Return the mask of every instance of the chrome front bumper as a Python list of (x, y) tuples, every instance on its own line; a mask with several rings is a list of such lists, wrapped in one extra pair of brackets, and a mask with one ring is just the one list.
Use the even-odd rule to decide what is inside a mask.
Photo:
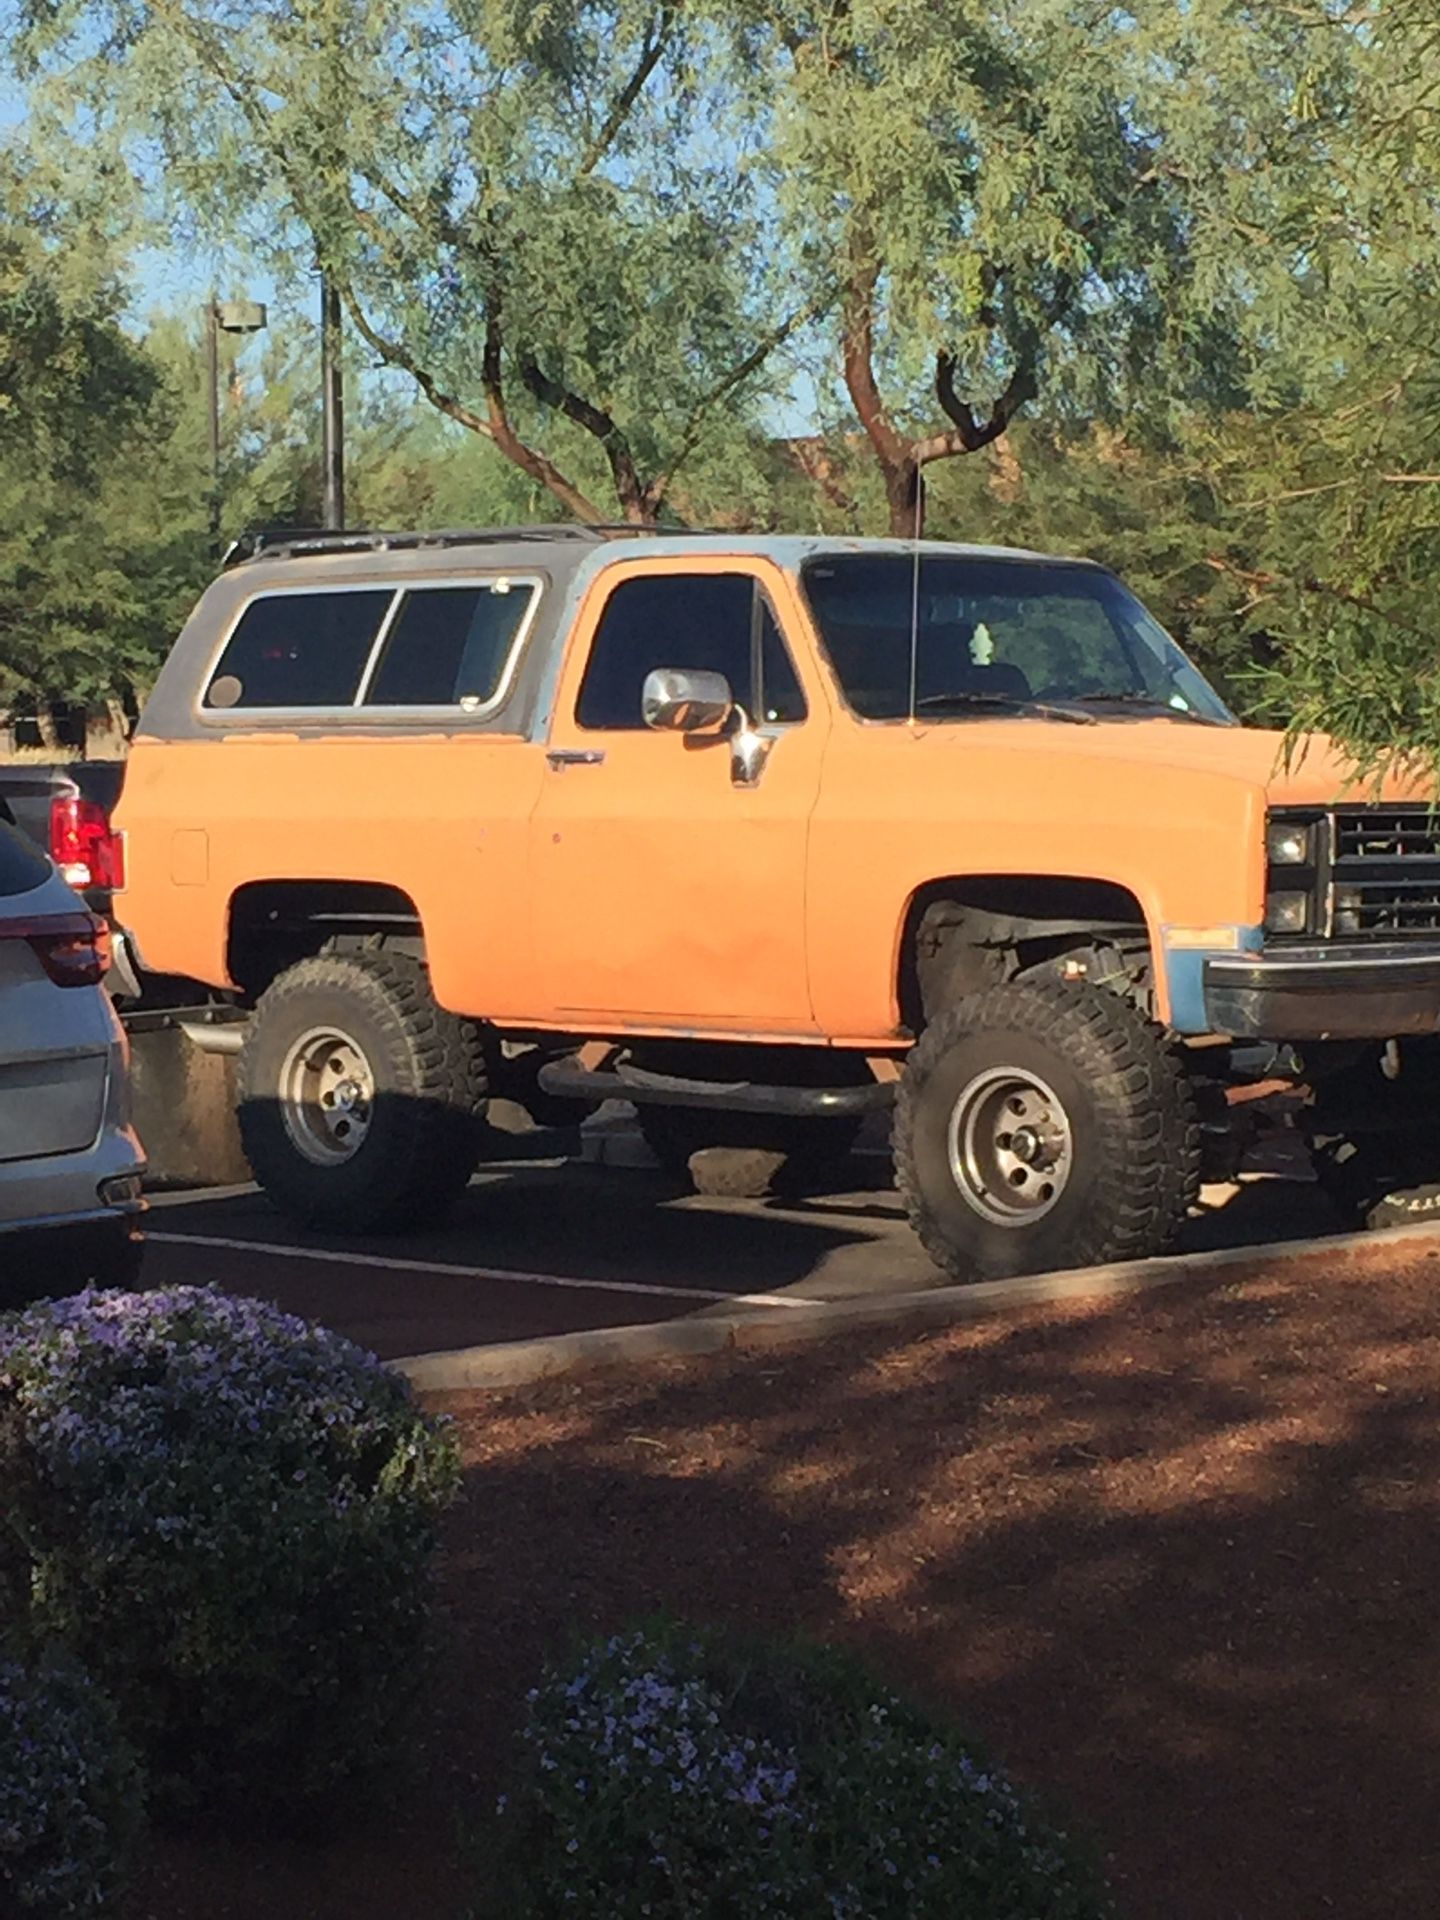
[(1255, 953), (1211, 956), (1205, 964), (1204, 991), (1209, 1030), (1241, 1039), (1298, 1040), (1384, 1039), (1440, 1032), (1440, 946), (1418, 951), (1413, 947), (1289, 947)]

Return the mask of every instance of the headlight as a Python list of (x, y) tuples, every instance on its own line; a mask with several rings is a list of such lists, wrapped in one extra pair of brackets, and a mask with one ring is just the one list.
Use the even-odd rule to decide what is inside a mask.
[(1310, 895), (1302, 891), (1271, 892), (1266, 901), (1265, 930), (1275, 933), (1304, 933), (1308, 928)]
[(1312, 828), (1309, 824), (1272, 820), (1267, 826), (1266, 843), (1268, 860), (1272, 866), (1303, 866), (1311, 864)]

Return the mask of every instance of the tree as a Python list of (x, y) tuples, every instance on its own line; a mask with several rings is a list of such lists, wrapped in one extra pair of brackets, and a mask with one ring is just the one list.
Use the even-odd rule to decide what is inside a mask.
[(1079, 7), (1073, 0), (962, 0), (939, 11), (924, 0), (762, 0), (743, 28), (762, 79), (773, 197), (783, 214), (786, 258), (841, 279), (828, 376), (850, 402), (839, 429), (861, 426), (882, 479), (891, 531), (909, 535), (919, 526), (922, 476), (937, 463), (984, 449), (1037, 401), (1052, 420), (1124, 421), (1129, 435), (1169, 433), (1177, 411), (1227, 409), (1272, 396), (1265, 368), (1278, 314), (1299, 295), (1292, 255), (1269, 251), (1265, 224), (1292, 220), (1308, 194), (1326, 203), (1327, 116), (1344, 97), (1354, 48), (1338, 38), (1322, 46), (1285, 9), (1233, 0), (1154, 0), (1125, 9)]
[(1274, 278), (1248, 259), (1320, 176), (1325, 121), (1353, 50), (1337, 35), (1318, 61), (1300, 11), (1228, 0), (1151, 0), (1129, 12), (1054, 0), (965, 0), (938, 12), (925, 0), (575, 0), (534, 10), (509, 0), (277, 0), (33, 0), (18, 50), (50, 84), (51, 128), (69, 128), (80, 96), (92, 145), (106, 164), (159, 147), (172, 208), (211, 231), (246, 235), (291, 282), (319, 261), (339, 284), (352, 325), (381, 364), (406, 372), (433, 407), (490, 443), (572, 514), (652, 522), (674, 504), (676, 478), (706, 445), (739, 451), (784, 416), (794, 359), (809, 354), (814, 405), (867, 435), (894, 532), (914, 531), (925, 468), (990, 444), (1036, 398), (1070, 418), (1240, 403), (1264, 366)]
[(975, 452), (999, 438), (1065, 356), (1090, 359), (1092, 389), (1101, 361), (1124, 352), (1153, 295), (1137, 263), (1172, 252), (1169, 209), (1144, 176), (1151, 157), (1129, 128), (1100, 66), (1104, 33), (1043, 4), (1018, 10), (973, 1), (937, 12), (922, 0), (838, 0), (815, 8), (784, 5), (763, 21), (772, 99), (774, 191), (788, 226), (790, 251), (841, 282), (832, 344), (854, 419), (864, 432), (882, 480), (892, 533), (919, 530), (922, 473), (937, 461)]
[(1266, 710), (1296, 733), (1329, 730), (1350, 750), (1361, 778), (1397, 764), (1434, 776), (1440, 772), (1440, 657), (1433, 617), (1434, 585), (1440, 567), (1440, 156), (1433, 74), (1440, 36), (1432, 5), (1407, 0), (1344, 5), (1296, 0), (1284, 10), (1305, 42), (1316, 79), (1297, 96), (1326, 161), (1323, 179), (1267, 181), (1268, 217), (1257, 204), (1253, 338), (1265, 351), (1265, 384), (1250, 412), (1186, 423), (1186, 446), (1209, 477), (1216, 505), (1214, 536), (1205, 557), (1229, 603), (1238, 632), (1267, 655), (1262, 689)]
[(82, 238), (62, 246), (55, 199), (41, 179), (0, 157), (0, 702), (109, 695), (123, 681), (137, 615), (134, 581), (116, 566), (97, 496), (103, 498), (112, 465), (142, 442), (155, 416), (161, 386), (154, 365), (118, 323), (122, 293), (100, 250)]
[[(706, 445), (745, 438), (753, 427), (755, 379), (812, 310), (779, 301), (745, 134), (730, 117), (735, 93), (702, 20), (691, 27), (666, 0), (587, 1), (538, 11), (503, 0), (454, 0), (438, 9), (403, 0), (276, 0), (242, 8), (226, 0), (96, 0), (35, 10), (18, 50), (33, 66), (39, 123), (63, 135), (78, 95), (93, 105), (101, 166), (133, 156), (146, 141), (164, 152), (167, 201), (215, 233), (242, 232), (290, 285), (319, 263), (337, 281), (351, 325), (377, 361), (407, 374), (434, 408), (483, 439), (575, 516), (652, 523), (670, 506), (677, 477)], [(64, 71), (63, 89), (47, 93), (46, 75)]]

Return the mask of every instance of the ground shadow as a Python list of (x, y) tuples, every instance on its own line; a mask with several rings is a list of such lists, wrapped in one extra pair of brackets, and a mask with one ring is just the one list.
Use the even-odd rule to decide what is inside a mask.
[(227, 1290), (269, 1299), (285, 1309), (335, 1326), (385, 1358), (669, 1318), (722, 1305), (735, 1295), (804, 1288), (841, 1253), (866, 1254), (870, 1235), (835, 1218), (770, 1218), (759, 1209), (679, 1202), (660, 1176), (598, 1167), (518, 1163), (483, 1168), (443, 1222), (400, 1235), (341, 1235), (296, 1229), (258, 1190), (156, 1207), (147, 1270), (153, 1280), (213, 1281)]
[[(1433, 1593), (1440, 1576), (1440, 1432), (1434, 1396), (1440, 1325), (1430, 1270), (1402, 1279), (1287, 1286), (1266, 1278), (1013, 1317), (912, 1341), (877, 1334), (784, 1354), (755, 1354), (472, 1400), (461, 1414), (471, 1465), (444, 1556), (447, 1656), (432, 1725), (433, 1786), (408, 1826), (361, 1839), (338, 1884), (296, 1860), (265, 1862), (263, 1888), (292, 1920), (396, 1920), (455, 1911), (435, 1809), (485, 1802), (503, 1778), (506, 1741), (540, 1661), (575, 1635), (655, 1611), (817, 1634), (858, 1647), (887, 1678), (960, 1719), (1099, 1838), (1127, 1920), (1378, 1920), (1433, 1911), (1440, 1856), (1440, 1748)], [(262, 1885), (242, 1859), (230, 1906), (212, 1906), (214, 1920), (238, 1919)], [(151, 1900), (156, 1920), (178, 1920), (182, 1908)]]

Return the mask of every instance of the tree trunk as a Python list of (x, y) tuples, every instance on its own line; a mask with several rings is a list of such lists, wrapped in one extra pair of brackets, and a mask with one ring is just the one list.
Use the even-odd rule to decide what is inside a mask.
[(991, 468), (988, 478), (988, 488), (993, 498), (1005, 505), (1013, 505), (1018, 501), (1023, 491), (1024, 475), (1020, 458), (1008, 433), (1002, 433), (992, 442), (990, 450)]
[(880, 271), (868, 254), (862, 234), (852, 240), (853, 273), (844, 298), (843, 363), (845, 381), (856, 415), (868, 438), (881, 471), (888, 505), (890, 531), (893, 537), (913, 539), (923, 530), (923, 494), (920, 477), (922, 464), (915, 441), (898, 430), (891, 419), (879, 391), (874, 368), (874, 305)]
[(915, 539), (923, 536), (925, 512), (924, 493), (919, 464), (907, 454), (897, 462), (885, 462), (882, 469), (889, 512), (889, 524), (891, 536), (902, 539)]

